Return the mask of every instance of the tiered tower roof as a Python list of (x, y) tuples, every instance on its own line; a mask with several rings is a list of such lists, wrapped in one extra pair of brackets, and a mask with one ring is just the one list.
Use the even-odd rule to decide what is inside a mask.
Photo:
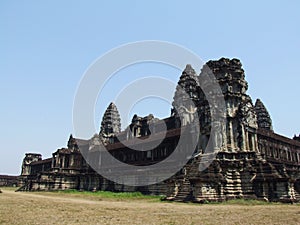
[(101, 136), (105, 136), (119, 133), (121, 130), (120, 115), (116, 106), (114, 103), (110, 103), (110, 104), (107, 108), (103, 116), (101, 124), (100, 133)]
[(273, 131), (272, 125), (272, 121), (269, 113), (264, 105), (260, 99), (257, 99), (255, 104), (255, 108), (257, 116), (257, 119), (258, 127), (261, 128)]
[(199, 98), (198, 93), (199, 86), (199, 82), (198, 77), (195, 71), (190, 64), (187, 64), (186, 67), (182, 73), (178, 82), (175, 93), (173, 98), (173, 102), (172, 105), (174, 110), (179, 109), (179, 107), (183, 106), (188, 109), (190, 108), (191, 100), (196, 104)]

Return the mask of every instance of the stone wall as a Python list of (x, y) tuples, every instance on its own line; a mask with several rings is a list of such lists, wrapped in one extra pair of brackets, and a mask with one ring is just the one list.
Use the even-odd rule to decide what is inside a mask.
[[(116, 106), (112, 102), (108, 107), (103, 117), (99, 134), (95, 134), (90, 140), (75, 139), (71, 134), (66, 148), (59, 149), (53, 153), (52, 158), (42, 160), (41, 154), (27, 153), (23, 161), (21, 178), (22, 184), (21, 190), (58, 190), (73, 189), (82, 190), (139, 191), (146, 194), (166, 195), (168, 200), (201, 202), (208, 201), (221, 201), (234, 198), (259, 199), (288, 202), (300, 200), (300, 143), (297, 136), (292, 139), (276, 134), (273, 130), (271, 117), (260, 99), (253, 105), (251, 97), (247, 93), (248, 85), (241, 62), (237, 59), (223, 59), (207, 62), (198, 76), (191, 65), (187, 65), (180, 77), (174, 96), (173, 107), (170, 117), (160, 120), (151, 115), (144, 117), (134, 116), (131, 123), (124, 131), (120, 130), (120, 117)], [(105, 150), (120, 161), (130, 165), (143, 166), (154, 164), (168, 158), (173, 152), (182, 136), (181, 130), (190, 127), (194, 127), (195, 122), (200, 123), (199, 138), (196, 147), (192, 146), (193, 135), (197, 129), (191, 130), (185, 135), (190, 138), (187, 145), (181, 147), (183, 151), (189, 149), (192, 153), (188, 157), (189, 161), (184, 167), (169, 179), (154, 185), (139, 187), (121, 185), (108, 180), (97, 173), (92, 169), (103, 164), (101, 155)], [(224, 98), (224, 112), (220, 113), (223, 120), (217, 123), (211, 115), (218, 112), (218, 108), (209, 106), (204, 90), (210, 90), (211, 84), (203, 78), (212, 71), (220, 86), (221, 94), (210, 101), (214, 102), (220, 97)], [(162, 124), (166, 124), (167, 130), (164, 140), (157, 146), (147, 151), (134, 151), (128, 147), (137, 145), (140, 138), (147, 140), (144, 145), (150, 145), (155, 139), (155, 135), (162, 131)], [(123, 178), (135, 180), (141, 177), (130, 176)], [(101, 142), (105, 145), (105, 149), (99, 147)], [(89, 166), (85, 159), (89, 159)], [(121, 171), (125, 168), (117, 168)], [(114, 167), (112, 162), (109, 166)]]

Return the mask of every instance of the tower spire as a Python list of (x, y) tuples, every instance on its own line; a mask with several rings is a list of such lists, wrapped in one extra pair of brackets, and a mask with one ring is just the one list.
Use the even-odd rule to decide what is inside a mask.
[(272, 121), (269, 113), (264, 105), (260, 99), (257, 99), (255, 105), (255, 109), (257, 116), (258, 127), (261, 128), (273, 131), (272, 125)]
[(114, 138), (121, 130), (120, 116), (118, 110), (116, 106), (112, 101), (107, 108), (103, 116), (100, 129), (100, 133), (99, 134), (102, 140), (105, 142), (110, 141), (108, 142), (113, 142)]
[(198, 95), (199, 83), (198, 77), (195, 71), (190, 64), (187, 64), (181, 75), (177, 85), (175, 93), (173, 98), (173, 102), (172, 104), (173, 108), (172, 112), (176, 115), (176, 108), (177, 110), (181, 107), (185, 107), (186, 109), (190, 109), (190, 104), (192, 99), (196, 105), (196, 101), (198, 101), (199, 97)]

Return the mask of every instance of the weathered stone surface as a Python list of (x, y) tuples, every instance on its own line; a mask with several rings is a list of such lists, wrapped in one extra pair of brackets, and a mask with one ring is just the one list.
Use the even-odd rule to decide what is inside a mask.
[(198, 93), (200, 87), (197, 75), (195, 71), (190, 64), (188, 64), (182, 73), (178, 82), (175, 92), (172, 105), (173, 107), (172, 113), (174, 114), (179, 113), (175, 111), (183, 107), (187, 110), (190, 110), (191, 105), (191, 101), (193, 102), (192, 103), (196, 104), (199, 98)]
[(298, 136), (294, 135), (293, 140), (300, 141), (300, 133)]
[(9, 187), (18, 186), (18, 178), (19, 178), (18, 176), (4, 175), (0, 175), (0, 187), (3, 186)]
[(101, 139), (105, 144), (109, 143), (113, 143), (115, 139), (116, 134), (117, 134), (121, 131), (121, 127), (120, 116), (117, 108), (115, 104), (114, 103), (110, 103), (110, 104), (107, 108), (103, 116), (101, 124), (100, 131), (99, 136), (100, 134)]
[(273, 130), (272, 125), (272, 121), (270, 116), (269, 113), (264, 105), (260, 99), (257, 99), (255, 105), (255, 109), (257, 116), (257, 121), (259, 128), (270, 130), (272, 131)]
[[(120, 131), (120, 117), (116, 107), (112, 102), (108, 107), (103, 116), (99, 135), (95, 135), (89, 140), (74, 139), (71, 135), (67, 144), (68, 148), (58, 149), (51, 158), (42, 160), (41, 155), (28, 153), (23, 160), (21, 178), (23, 187), (19, 190), (55, 190), (68, 189), (89, 190), (138, 191), (149, 194), (165, 194), (167, 200), (200, 202), (211, 201), (221, 201), (234, 198), (259, 199), (271, 201), (291, 202), (300, 200), (300, 135), (292, 139), (276, 134), (272, 129), (272, 122), (269, 114), (262, 102), (258, 99), (254, 107), (251, 98), (247, 93), (248, 86), (241, 62), (237, 59), (230, 59), (222, 58), (218, 60), (213, 60), (206, 63), (198, 76), (191, 65), (187, 65), (180, 78), (175, 92), (171, 116), (162, 120), (158, 120), (151, 114), (145, 117), (134, 116), (130, 124), (124, 131)], [(81, 153), (100, 165), (101, 152), (96, 149), (101, 141), (105, 144), (105, 148), (118, 160), (131, 165), (142, 166), (154, 164), (167, 158), (174, 150), (180, 138), (180, 130), (185, 126), (195, 123), (195, 118), (199, 119), (200, 128), (198, 144), (186, 165), (169, 179), (154, 185), (138, 187), (133, 187), (114, 183), (98, 174), (87, 164)], [(221, 93), (214, 96), (209, 100), (213, 103), (222, 97), (225, 103), (225, 112), (220, 123), (213, 121), (211, 115), (219, 112), (217, 107), (213, 104), (208, 104), (208, 97), (203, 93), (208, 93), (213, 84), (205, 77), (212, 72), (221, 88)], [(155, 140), (149, 135), (161, 132), (163, 123), (167, 128), (166, 137), (160, 145), (148, 151), (136, 151), (125, 146), (120, 140), (133, 147), (139, 139), (148, 140), (145, 145)], [(134, 175), (123, 179), (138, 179)], [(213, 145), (208, 144), (211, 137)], [(183, 148), (191, 148), (189, 144)], [(81, 152), (77, 151), (79, 145)], [(213, 160), (209, 159), (214, 156)]]
[(79, 151), (79, 148), (77, 142), (75, 138), (73, 138), (72, 134), (71, 134), (68, 141), (67, 145), (68, 149), (70, 149), (74, 151)]

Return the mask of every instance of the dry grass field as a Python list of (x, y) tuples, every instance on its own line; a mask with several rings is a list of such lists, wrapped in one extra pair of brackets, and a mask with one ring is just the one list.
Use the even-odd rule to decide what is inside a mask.
[(59, 192), (48, 193), (36, 192), (32, 193), (24, 192), (15, 192), (11, 189), (2, 189), (3, 193), (0, 194), (0, 224), (73, 224), (140, 224), (240, 224), (300, 224), (300, 205), (296, 204), (292, 205), (284, 204), (262, 204), (237, 202), (217, 204), (194, 204), (162, 202), (157, 198), (137, 197), (111, 197), (103, 195), (97, 195), (82, 193), (63, 193)]

